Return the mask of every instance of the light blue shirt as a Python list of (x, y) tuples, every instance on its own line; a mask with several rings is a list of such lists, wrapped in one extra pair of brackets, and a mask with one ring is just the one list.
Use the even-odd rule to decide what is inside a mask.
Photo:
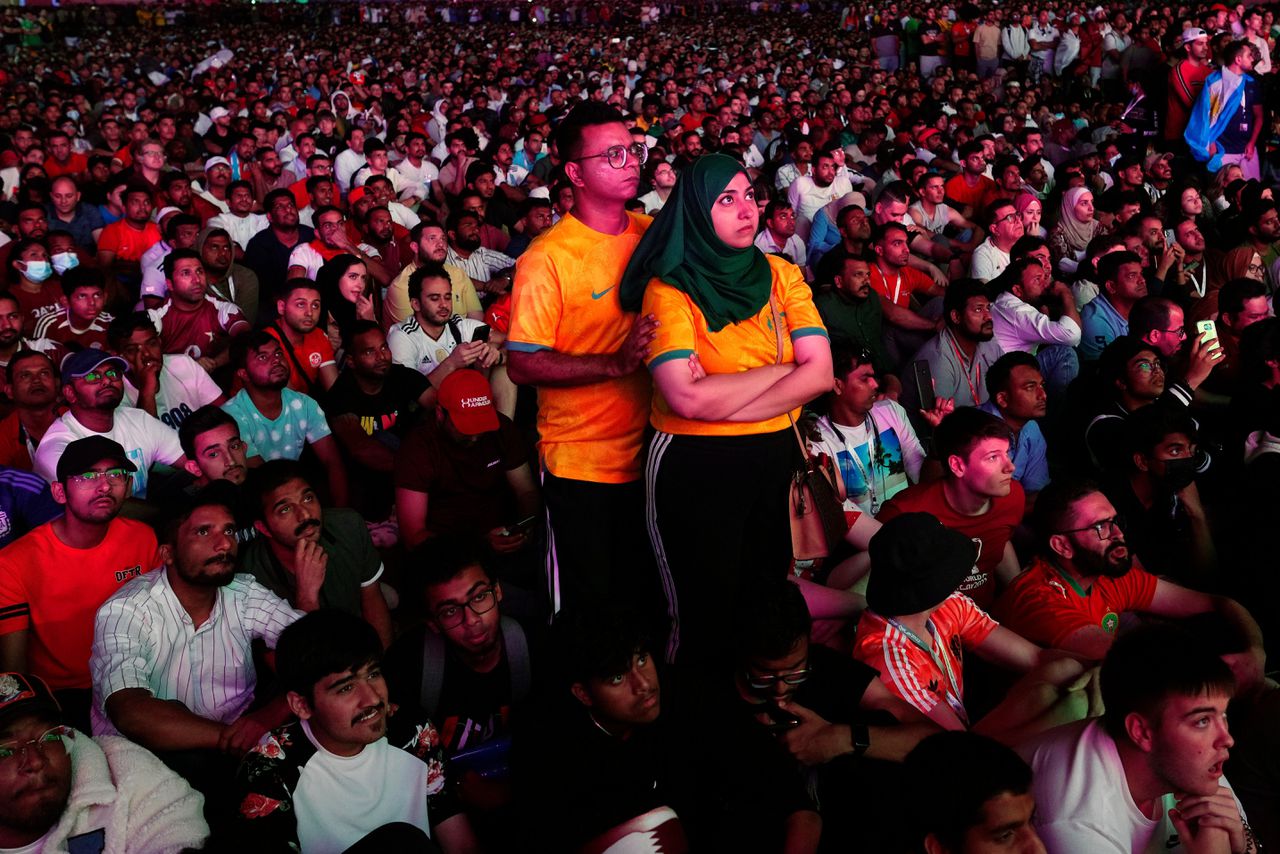
[[(1020, 483), (1026, 492), (1039, 492), (1051, 482), (1047, 460), (1047, 444), (1036, 420), (1028, 420), (1018, 433), (1010, 448), (1009, 455), (1015, 466), (1013, 477)], [(979, 408), (1001, 418), (998, 407), (992, 402), (987, 402)]]
[(1079, 356), (1082, 361), (1097, 361), (1106, 346), (1119, 337), (1128, 334), (1129, 326), (1127, 319), (1120, 316), (1105, 294), (1100, 293), (1097, 297), (1088, 303), (1081, 312), (1082, 332), (1079, 348)]
[(264, 460), (287, 459), (298, 460), (305, 445), (315, 443), (329, 436), (331, 432), (324, 413), (314, 399), (286, 387), (282, 392), (282, 410), (278, 419), (269, 419), (260, 412), (249, 397), (247, 390), (242, 390), (221, 408), (236, 419), (242, 438), (248, 445), (247, 456), (259, 456)]

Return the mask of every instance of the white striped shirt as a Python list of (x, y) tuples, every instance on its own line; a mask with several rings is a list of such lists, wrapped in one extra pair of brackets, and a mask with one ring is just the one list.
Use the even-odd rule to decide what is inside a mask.
[(198, 716), (225, 724), (238, 719), (252, 703), (256, 681), (251, 644), (257, 638), (273, 649), (282, 630), (303, 614), (244, 573), (220, 589), (209, 619), (197, 628), (173, 591), (165, 568), (128, 582), (99, 608), (96, 616), (90, 667), (95, 697), (91, 713), (93, 735), (120, 735), (104, 711), (106, 699), (119, 690), (143, 688), (159, 699), (179, 701)]

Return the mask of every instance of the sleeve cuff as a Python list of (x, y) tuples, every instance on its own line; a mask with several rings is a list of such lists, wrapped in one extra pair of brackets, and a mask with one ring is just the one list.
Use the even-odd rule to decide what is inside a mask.
[(652, 371), (662, 364), (666, 362), (678, 359), (686, 359), (692, 356), (694, 352), (692, 349), (680, 349), (663, 352), (652, 358), (648, 364), (649, 371)]
[(515, 341), (508, 339), (505, 345), (507, 350), (521, 352), (536, 352), (550, 350), (548, 346), (524, 342)]
[(829, 334), (823, 327), (802, 327), (791, 331), (790, 337), (793, 342), (801, 338), (815, 335), (820, 336), (829, 340)]

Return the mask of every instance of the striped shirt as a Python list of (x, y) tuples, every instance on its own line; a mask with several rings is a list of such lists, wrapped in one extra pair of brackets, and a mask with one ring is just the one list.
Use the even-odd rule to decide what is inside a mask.
[(90, 664), (95, 700), (91, 711), (93, 735), (120, 734), (105, 713), (105, 701), (117, 691), (141, 687), (159, 699), (179, 701), (197, 716), (224, 723), (236, 720), (251, 706), (256, 682), (251, 643), (260, 639), (272, 650), (281, 632), (302, 614), (247, 575), (240, 574), (218, 590), (218, 599), (208, 620), (197, 628), (173, 591), (166, 568), (126, 584), (103, 604), (96, 615)]

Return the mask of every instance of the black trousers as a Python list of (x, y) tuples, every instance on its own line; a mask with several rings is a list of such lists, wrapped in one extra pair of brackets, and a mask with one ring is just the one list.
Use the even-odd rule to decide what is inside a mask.
[(792, 554), (787, 507), (788, 486), (800, 452), (790, 429), (773, 433), (742, 436), (693, 436), (659, 433), (652, 439), (646, 472), (648, 529), (667, 601), (671, 628), (666, 654), (668, 661), (697, 669), (705, 663), (715, 661), (728, 646), (734, 604), (741, 591), (762, 580), (786, 576)]

